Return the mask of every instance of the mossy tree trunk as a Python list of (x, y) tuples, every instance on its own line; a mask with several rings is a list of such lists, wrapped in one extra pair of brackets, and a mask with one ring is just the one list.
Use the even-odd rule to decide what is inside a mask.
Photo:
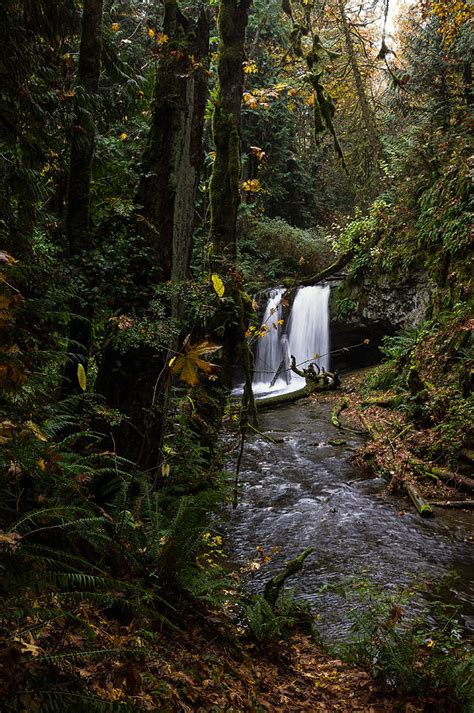
[[(74, 112), (71, 140), (70, 161), (67, 192), (66, 231), (67, 244), (70, 256), (81, 274), (82, 257), (86, 256), (91, 247), (90, 210), (90, 198), (93, 160), (96, 134), (94, 119), (97, 112), (98, 92), (101, 67), (103, 0), (84, 0)], [(72, 317), (69, 327), (69, 349), (70, 357), (66, 364), (62, 388), (64, 394), (80, 390), (76, 375), (78, 363), (86, 364), (88, 358), (91, 336), (90, 320), (94, 309), (87, 297), (80, 299), (78, 295), (71, 306)]]
[(194, 217), (194, 203), (203, 159), (202, 140), (205, 107), (208, 91), (208, 62), (209, 20), (205, 7), (201, 4), (195, 21), (184, 16), (176, 0), (166, 0), (163, 32), (170, 39), (163, 47), (155, 82), (153, 116), (147, 145), (143, 159), (141, 178), (136, 199), (139, 210), (139, 225), (148, 246), (153, 250), (162, 281), (186, 279), (190, 263)]
[(219, 81), (218, 96), (215, 105), (213, 119), (213, 134), (216, 155), (210, 185), (211, 239), (215, 254), (220, 256), (220, 263), (226, 260), (233, 264), (236, 256), (236, 228), (237, 212), (240, 201), (241, 150), (241, 107), (244, 79), (243, 65), (245, 58), (245, 37), (251, 0), (221, 0), (218, 19), (219, 37), (218, 77)]
[(221, 358), (221, 378), (212, 386), (207, 387), (210, 394), (203, 406), (203, 415), (209, 427), (207, 431), (207, 445), (212, 455), (215, 447), (216, 431), (220, 425), (236, 365), (240, 361), (246, 375), (241, 415), (241, 430), (243, 434), (249, 422), (256, 423), (256, 411), (251, 386), (251, 378), (253, 370), (253, 357), (245, 338), (246, 327), (252, 306), (244, 292), (241, 278), (234, 268), (237, 251), (237, 213), (240, 201), (241, 159), (241, 107), (244, 82), (245, 39), (251, 0), (221, 0), (218, 18), (219, 41), (218, 60), (218, 92), (213, 115), (213, 135), (215, 147), (215, 157), (210, 184), (210, 239), (213, 250), (212, 268), (225, 277), (226, 293), (216, 318), (213, 337), (222, 343)]
[[(345, 0), (338, 0), (338, 5), (341, 24), (348, 57), (353, 77), (360, 109), (365, 126), (368, 141), (373, 153), (373, 159), (376, 163), (383, 157), (383, 150), (375, 120), (374, 114), (369, 102), (358, 60), (350, 23), (345, 8)], [(378, 164), (376, 168), (378, 171)]]
[[(195, 20), (184, 16), (176, 0), (166, 0), (163, 32), (170, 38), (165, 44), (156, 75), (150, 132), (144, 155), (140, 181), (137, 193), (137, 226), (146, 250), (152, 257), (151, 271), (140, 276), (143, 298), (138, 310), (144, 313), (153, 295), (153, 282), (183, 283), (188, 276), (194, 227), (194, 206), (203, 160), (202, 138), (208, 90), (209, 15), (203, 2)], [(150, 347), (138, 346), (122, 354), (113, 349), (106, 350), (97, 382), (97, 390), (104, 395), (110, 405), (126, 413), (133, 426), (123, 425), (116, 435), (119, 450), (144, 468), (155, 469), (161, 460), (161, 446), (164, 433), (170, 381), (165, 366), (171, 354), (164, 350), (158, 354)], [(171, 300), (170, 316), (180, 320), (183, 311), (181, 299), (175, 295)], [(176, 339), (168, 347), (174, 351), (179, 347)]]

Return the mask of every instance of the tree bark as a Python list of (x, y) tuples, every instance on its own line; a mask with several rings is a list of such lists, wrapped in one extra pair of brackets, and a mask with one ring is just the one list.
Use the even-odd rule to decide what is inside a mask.
[[(176, 0), (165, 0), (164, 32), (170, 39), (165, 45), (156, 76), (152, 120), (136, 200), (139, 207), (138, 228), (152, 257), (153, 278), (163, 282), (183, 283), (188, 276), (194, 227), (194, 205), (203, 162), (202, 141), (205, 109), (208, 92), (208, 57), (209, 17), (203, 3), (196, 20), (184, 17)], [(168, 345), (171, 352), (157, 352), (148, 347), (140, 346), (123, 354), (111, 349), (106, 350), (97, 381), (97, 390), (104, 395), (110, 405), (126, 413), (133, 426), (124, 423), (116, 438), (120, 451), (145, 468), (154, 469), (159, 465), (167, 411), (170, 383), (165, 364), (178, 348), (177, 337)], [(141, 312), (148, 307), (152, 277), (143, 273), (141, 280), (143, 287), (143, 303), (138, 307)], [(181, 297), (173, 296), (171, 300), (170, 317), (180, 320), (183, 311)]]
[(69, 249), (73, 255), (87, 248), (89, 240), (91, 171), (95, 142), (94, 116), (97, 108), (97, 96), (101, 67), (102, 39), (101, 35), (102, 27), (103, 0), (84, 0), (75, 103), (75, 116), (72, 131), (69, 176), (67, 198), (66, 230)]
[[(94, 118), (97, 111), (98, 91), (101, 67), (103, 0), (84, 0), (79, 58), (74, 110), (74, 121), (72, 129), (70, 159), (67, 194), (66, 229), (67, 246), (71, 259), (80, 261), (80, 256), (87, 253), (91, 246), (90, 223), (90, 193), (95, 142), (95, 129)], [(86, 364), (91, 340), (91, 321), (93, 309), (89, 302), (76, 297), (70, 307), (72, 316), (69, 326), (69, 349), (70, 357), (66, 364), (62, 388), (64, 395), (80, 390), (76, 373), (78, 363)]]
[(186, 279), (189, 270), (194, 224), (194, 203), (203, 160), (202, 141), (205, 108), (208, 91), (208, 56), (209, 19), (203, 5), (195, 22), (183, 16), (176, 0), (166, 0), (163, 32), (171, 39), (165, 44), (156, 77), (152, 123), (142, 165), (142, 173), (136, 199), (140, 208), (139, 221), (140, 229), (153, 253), (158, 267), (160, 279), (178, 281)]
[(362, 115), (365, 125), (369, 142), (371, 147), (375, 154), (374, 158), (376, 159), (381, 157), (383, 153), (382, 147), (375, 121), (374, 115), (368, 100), (362, 76), (357, 59), (356, 51), (351, 31), (350, 23), (347, 17), (344, 0), (338, 0), (338, 4), (344, 39), (354, 81), (359, 104)]
[(218, 65), (219, 91), (213, 114), (213, 135), (216, 153), (210, 187), (211, 238), (216, 254), (221, 254), (221, 260), (226, 259), (234, 263), (236, 255), (236, 228), (237, 212), (240, 201), (241, 149), (241, 107), (244, 79), (243, 63), (245, 58), (245, 36), (251, 0), (221, 0), (218, 21), (220, 43)]

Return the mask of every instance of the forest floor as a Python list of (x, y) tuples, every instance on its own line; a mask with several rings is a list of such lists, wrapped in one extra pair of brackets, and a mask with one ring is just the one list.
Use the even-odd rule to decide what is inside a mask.
[(447, 482), (431, 473), (420, 473), (416, 467), (421, 455), (429, 446), (435, 436), (433, 429), (416, 427), (403, 411), (393, 408), (395, 395), (393, 391), (378, 392), (376, 396), (367, 390), (366, 383), (374, 368), (368, 367), (343, 377), (340, 390), (315, 394), (310, 397), (314, 400), (334, 403), (334, 414), (342, 407), (340, 414), (341, 433), (343, 436), (345, 428), (354, 429), (367, 435), (367, 441), (354, 457), (354, 462), (359, 466), (373, 471), (386, 478), (388, 492), (406, 492), (406, 482), (414, 485), (424, 500), (437, 503), (445, 503), (447, 507), (454, 503), (471, 508), (473, 504), (474, 494), (465, 491), (459, 483), (452, 480)]
[[(119, 654), (120, 650), (139, 650), (145, 622), (135, 621), (123, 626), (115, 619), (99, 614), (87, 605), (81, 607), (81, 618), (87, 620), (98, 652), (116, 647), (118, 653), (111, 657), (67, 655), (69, 649), (79, 650), (88, 648), (80, 630), (75, 630), (73, 623), (58, 622), (34, 637), (18, 646), (17, 654), (13, 645), (0, 648), (0, 709), (34, 713), (44, 710), (41, 695), (44, 691), (24, 685), (24, 677), (47, 674), (64, 696), (61, 711), (103, 710), (96, 704), (109, 702), (113, 710), (158, 711), (165, 713), (231, 713), (292, 712), (359, 711), (365, 713), (401, 712), (410, 713), (459, 710), (440, 699), (439, 692), (435, 698), (409, 698), (383, 693), (367, 672), (338, 660), (323, 652), (308, 635), (296, 635), (290, 640), (262, 648), (239, 637), (234, 625), (217, 612), (203, 610), (187, 616), (178, 630), (147, 631), (146, 647), (142, 645), (143, 655), (132, 658)], [(18, 707), (4, 709), (1, 704), (3, 696), (13, 685), (18, 693)], [(45, 653), (52, 655), (49, 664), (41, 661)]]

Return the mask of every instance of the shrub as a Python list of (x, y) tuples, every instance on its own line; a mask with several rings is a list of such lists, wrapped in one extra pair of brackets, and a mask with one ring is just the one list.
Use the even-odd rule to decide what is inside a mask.
[(296, 628), (311, 629), (312, 623), (312, 616), (309, 610), (309, 606), (306, 602), (296, 599), (293, 590), (285, 590), (278, 596), (277, 605), (273, 608), (263, 596), (255, 596), (251, 604), (244, 607), (244, 613), (251, 637), (260, 643), (267, 642), (274, 642), (288, 637)]
[(281, 218), (271, 219), (244, 213), (239, 218), (238, 235), (239, 267), (247, 284), (251, 286), (266, 286), (277, 282), (290, 275), (301, 276), (309, 275), (317, 272), (331, 260), (331, 250), (329, 242), (320, 229), (305, 230), (291, 226)]
[(390, 592), (366, 581), (353, 583), (348, 587), (343, 588), (343, 594), (351, 599), (350, 617), (352, 622), (349, 640), (338, 648), (338, 652), (343, 658), (369, 669), (374, 677), (380, 679), (385, 686), (400, 693), (422, 695), (438, 691), (449, 694), (466, 712), (473, 710), (474, 698), (474, 656), (469, 646), (462, 641), (457, 608), (434, 601), (426, 604), (418, 614), (409, 611), (408, 605), (421, 588), (413, 588), (400, 592)]

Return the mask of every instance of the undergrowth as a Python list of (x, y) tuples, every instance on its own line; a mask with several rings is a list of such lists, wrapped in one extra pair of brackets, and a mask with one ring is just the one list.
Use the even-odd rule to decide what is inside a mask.
[(474, 434), (472, 428), (474, 409), (472, 394), (472, 321), (470, 317), (470, 306), (466, 303), (457, 303), (451, 310), (440, 313), (435, 319), (427, 320), (394, 336), (385, 338), (382, 349), (386, 359), (370, 376), (367, 383), (369, 389), (380, 390), (393, 389), (396, 395), (394, 405), (396, 409), (406, 414), (417, 428), (426, 430), (431, 435), (426, 440), (427, 455), (431, 458), (455, 464), (462, 448), (471, 448)]
[(434, 600), (416, 608), (411, 605), (423, 587), (413, 587), (403, 591), (395, 592), (384, 589), (368, 581), (355, 581), (338, 588), (348, 602), (351, 625), (348, 641), (336, 647), (336, 651), (341, 657), (367, 669), (389, 689), (401, 694), (425, 695), (437, 692), (442, 696), (447, 695), (467, 713), (474, 709), (474, 653), (469, 643), (463, 640), (457, 607)]
[(320, 229), (301, 229), (290, 225), (281, 218), (267, 218), (242, 212), (239, 222), (238, 255), (238, 264), (249, 291), (260, 289), (286, 279), (292, 282), (292, 278), (299, 278), (316, 273), (331, 261), (331, 246)]

